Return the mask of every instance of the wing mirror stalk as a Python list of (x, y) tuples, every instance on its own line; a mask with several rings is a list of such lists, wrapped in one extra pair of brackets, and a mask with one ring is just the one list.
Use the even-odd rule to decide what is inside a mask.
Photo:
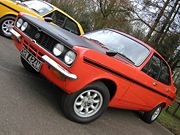
[(107, 55), (112, 57), (116, 55), (118, 53), (114, 51), (107, 51), (106, 53)]
[(46, 17), (43, 19), (47, 22), (52, 22), (54, 20), (50, 17)]

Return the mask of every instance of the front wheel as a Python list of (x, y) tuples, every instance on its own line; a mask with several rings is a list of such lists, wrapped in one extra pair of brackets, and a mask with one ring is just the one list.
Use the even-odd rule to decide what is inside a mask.
[(92, 121), (96, 119), (102, 115), (102, 114), (107, 108), (109, 101), (110, 97), (108, 89), (102, 82), (95, 82), (85, 87), (77, 92), (76, 92), (72, 94), (66, 94), (62, 96), (62, 99), (61, 104), (62, 110), (66, 117), (73, 121), (81, 123), (87, 123)]
[(11, 28), (14, 26), (15, 18), (14, 16), (7, 16), (0, 19), (0, 32), (2, 35), (3, 36), (8, 37), (6, 38), (11, 38), (12, 35), (9, 30)]
[(162, 105), (163, 104), (159, 105), (150, 111), (146, 112), (145, 111), (142, 117), (142, 121), (143, 120), (148, 123), (151, 123), (155, 121), (159, 116), (161, 112), (163, 107)]

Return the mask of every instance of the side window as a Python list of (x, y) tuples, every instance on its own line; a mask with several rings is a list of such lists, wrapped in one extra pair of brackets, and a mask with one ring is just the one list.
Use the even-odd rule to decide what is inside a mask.
[(55, 11), (47, 15), (46, 16), (46, 17), (50, 17), (54, 20), (52, 22), (60, 27), (61, 27), (75, 34), (80, 35), (80, 32), (78, 27), (76, 23), (60, 12), (59, 11)]
[(52, 22), (57, 25), (61, 27), (63, 27), (64, 24), (67, 17), (65, 15), (58, 11), (55, 11), (53, 12), (46, 16), (46, 17), (50, 17), (54, 20)]
[(153, 56), (149, 61), (144, 67), (142, 70), (144, 72), (148, 75), (157, 80), (158, 80), (158, 77), (160, 72), (161, 66), (161, 62), (159, 58), (155, 55), (153, 55)]
[(170, 83), (170, 72), (168, 67), (162, 60), (161, 72), (158, 80), (163, 83), (169, 85)]
[(75, 34), (80, 35), (80, 34), (77, 24), (75, 22), (68, 18), (66, 21), (64, 28), (69, 31)]

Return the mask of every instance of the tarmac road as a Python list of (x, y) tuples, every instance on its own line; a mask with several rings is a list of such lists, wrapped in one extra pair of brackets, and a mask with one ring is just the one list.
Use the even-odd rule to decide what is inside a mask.
[(25, 70), (21, 64), (19, 58), (19, 54), (11, 40), (5, 38), (0, 36), (0, 135), (172, 135), (172, 133), (166, 129), (156, 122), (152, 124), (147, 124), (140, 120), (137, 113), (130, 111), (119, 109), (114, 109), (110, 108), (105, 112), (103, 116), (94, 122), (87, 124), (80, 124), (72, 122), (64, 117), (61, 111), (61, 109), (58, 103), (58, 88), (41, 76), (39, 75), (33, 75)]

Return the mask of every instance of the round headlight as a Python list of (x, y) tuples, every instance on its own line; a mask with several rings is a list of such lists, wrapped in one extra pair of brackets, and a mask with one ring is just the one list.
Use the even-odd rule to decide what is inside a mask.
[(23, 20), (21, 18), (17, 20), (19, 21), (16, 22), (16, 26), (19, 28), (22, 26), (23, 22)]
[(76, 57), (76, 54), (72, 51), (68, 51), (65, 55), (64, 59), (65, 63), (69, 65), (73, 63)]
[(60, 56), (64, 50), (64, 46), (58, 43), (58, 45), (57, 43), (53, 49), (53, 54), (56, 56)]
[(24, 22), (21, 27), (21, 30), (24, 31), (25, 31), (28, 26), (28, 23), (26, 22)]

